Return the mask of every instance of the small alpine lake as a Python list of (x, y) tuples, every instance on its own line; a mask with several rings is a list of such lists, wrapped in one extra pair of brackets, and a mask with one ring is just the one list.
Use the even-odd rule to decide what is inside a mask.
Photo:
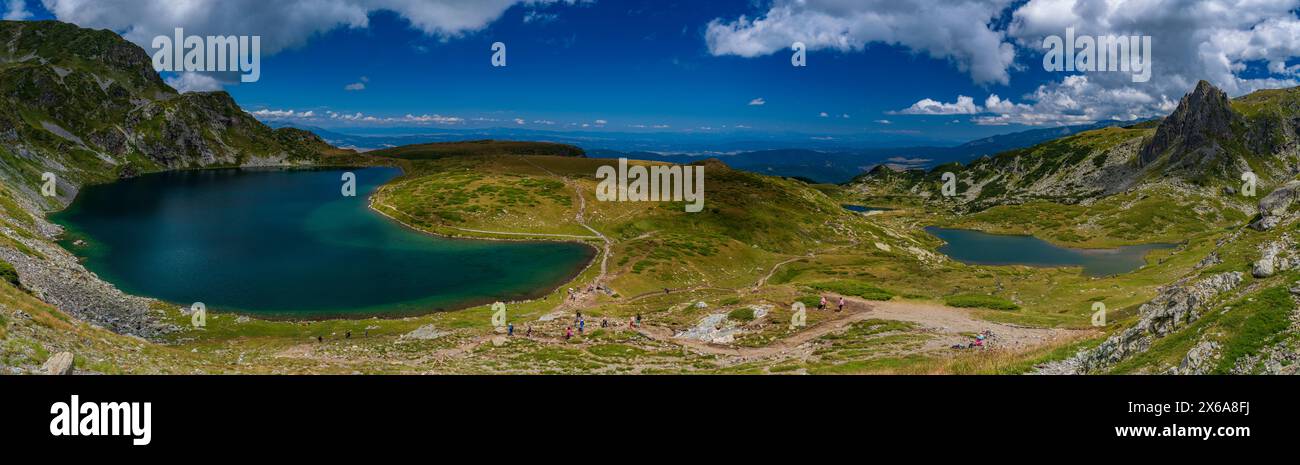
[(869, 214), (875, 212), (879, 212), (890, 211), (893, 209), (885, 208), (864, 206), (860, 205), (847, 204), (843, 204), (840, 206), (846, 210), (858, 213)]
[(1060, 247), (1032, 236), (990, 234), (979, 231), (933, 227), (926, 227), (927, 232), (945, 241), (938, 251), (962, 263), (984, 265), (1023, 265), (1041, 267), (1059, 267), (1080, 266), (1086, 276), (1109, 276), (1127, 273), (1138, 269), (1146, 264), (1145, 256), (1153, 250), (1174, 248), (1174, 244), (1146, 244), (1120, 247), (1111, 249), (1084, 249)]
[[(397, 168), (373, 167), (366, 168), (274, 169), (224, 169), (164, 172), (84, 188), (68, 208), (50, 217), (66, 229), (62, 245), (84, 259), (85, 267), (126, 292), (188, 306), (192, 302), (204, 302), (208, 308), (275, 318), (354, 318), (425, 313), (542, 296), (579, 274), (597, 253), (593, 246), (572, 242), (471, 240), (440, 237), (415, 231), (369, 209), (368, 198), (380, 185), (402, 174)], [(342, 195), (345, 172), (355, 173), (356, 196)]]

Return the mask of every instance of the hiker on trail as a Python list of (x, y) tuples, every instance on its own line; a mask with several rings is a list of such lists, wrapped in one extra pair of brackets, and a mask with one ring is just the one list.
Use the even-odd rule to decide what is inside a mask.
[(319, 343), (323, 343), (323, 337), (319, 335), (317, 336), (318, 342)]
[(821, 296), (818, 306), (818, 310), (824, 310), (827, 305), (827, 300), (825, 296)]
[(608, 328), (609, 326), (607, 318), (603, 317), (602, 318), (601, 323), (601, 327), (604, 328)]
[(580, 311), (576, 311), (575, 318), (575, 324), (583, 318), (582, 312), (579, 310)]
[(844, 308), (845, 304), (845, 300), (843, 296), (842, 295), (839, 299), (837, 312), (842, 311)]
[(345, 335), (345, 339), (350, 339), (351, 335), (351, 331), (349, 330), (347, 330)]
[(512, 322), (507, 325), (508, 336), (513, 336), (514, 327)]
[(664, 288), (664, 291), (666, 295), (670, 294), (670, 289), (668, 288)]
[(566, 327), (565, 339), (566, 341), (570, 339), (573, 335), (573, 332), (572, 327)]
[(630, 317), (629, 320), (629, 328), (635, 328), (636, 326), (636, 322), (635, 318)]
[(637, 327), (639, 327), (640, 326), (642, 321), (642, 317), (640, 313), (637, 313), (635, 317), (635, 322)]
[(585, 320), (580, 319), (578, 325), (578, 330), (579, 334), (583, 334), (585, 329)]
[(531, 337), (532, 330), (531, 325), (532, 324), (527, 324), (526, 327), (526, 337)]

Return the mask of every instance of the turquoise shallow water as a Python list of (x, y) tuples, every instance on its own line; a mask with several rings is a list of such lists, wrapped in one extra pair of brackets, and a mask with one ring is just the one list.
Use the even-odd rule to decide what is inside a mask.
[[(180, 304), (204, 302), (209, 308), (288, 318), (361, 317), (423, 313), (544, 295), (575, 276), (595, 254), (594, 248), (578, 243), (486, 241), (442, 238), (414, 231), (368, 209), (367, 198), (378, 186), (401, 174), (396, 168), (363, 168), (355, 169), (236, 169), (166, 172), (83, 189), (70, 207), (51, 218), (68, 229), (63, 245), (84, 258), (88, 268), (125, 291)], [(345, 170), (357, 174), (356, 197), (343, 197), (340, 191)], [(76, 239), (86, 240), (86, 246), (71, 245)]]
[(1107, 249), (1079, 249), (1060, 247), (1031, 236), (998, 235), (969, 230), (928, 227), (925, 231), (947, 242), (937, 250), (963, 263), (989, 265), (1022, 265), (1048, 267), (1081, 266), (1086, 276), (1107, 276), (1131, 272), (1145, 265), (1145, 255), (1153, 250), (1172, 248), (1173, 244), (1148, 244)]

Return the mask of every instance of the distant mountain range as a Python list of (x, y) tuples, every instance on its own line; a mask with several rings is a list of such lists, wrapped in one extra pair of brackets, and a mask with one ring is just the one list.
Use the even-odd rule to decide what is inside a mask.
[(579, 146), (587, 150), (602, 149), (632, 152), (641, 151), (710, 155), (794, 147), (824, 151), (841, 151), (867, 148), (917, 146), (923, 145), (944, 146), (958, 142), (926, 136), (887, 136), (876, 133), (837, 135), (822, 135), (793, 132), (764, 132), (741, 129), (684, 132), (632, 132), (609, 130), (547, 130), (510, 127), (472, 128), (414, 127), (359, 127), (340, 129), (307, 125), (295, 122), (269, 120), (265, 123), (273, 127), (292, 127), (309, 130), (341, 146), (365, 150), (424, 143), (491, 139), (498, 140), (522, 140), (561, 143)]
[[(1126, 123), (1108, 121), (1093, 124), (1032, 130), (988, 137), (951, 147), (921, 146), (917, 147), (875, 148), (840, 151), (829, 151), (802, 149), (781, 149), (744, 152), (717, 157), (733, 168), (771, 175), (800, 178), (819, 183), (845, 183), (878, 165), (885, 165), (900, 169), (927, 168), (953, 162), (968, 162), (984, 156), (1035, 145), (1043, 142), (1089, 130)], [(624, 152), (597, 149), (588, 151), (588, 156), (598, 158), (615, 158), (622, 157), (678, 163), (687, 163), (701, 159), (702, 155), (686, 154), (670, 154), (651, 152)]]
[(489, 139), (542, 141), (574, 145), (585, 149), (589, 158), (625, 158), (683, 163), (716, 157), (733, 168), (771, 175), (801, 178), (820, 183), (844, 183), (878, 165), (886, 165), (902, 169), (931, 167), (952, 162), (968, 162), (984, 156), (1026, 147), (1084, 131), (1132, 122), (1107, 121), (1092, 124), (1032, 130), (988, 137), (953, 146), (930, 145), (910, 146), (892, 146), (865, 136), (859, 138), (844, 136), (828, 139), (796, 134), (768, 134), (739, 132), (716, 134), (569, 132), (506, 128), (432, 131), (428, 128), (386, 128), (365, 134), (347, 134), (323, 128), (279, 122), (267, 122), (274, 127), (290, 126), (311, 131), (335, 146), (371, 150), (423, 143)]

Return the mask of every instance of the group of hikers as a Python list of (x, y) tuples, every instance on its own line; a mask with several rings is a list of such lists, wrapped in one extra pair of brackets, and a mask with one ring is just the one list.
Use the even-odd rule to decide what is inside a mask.
[[(573, 325), (566, 326), (563, 337), (567, 341), (573, 338), (575, 334), (574, 331), (575, 327), (579, 336), (585, 334), (586, 320), (581, 311), (576, 311)], [(629, 319), (628, 328), (636, 328), (640, 327), (642, 320), (642, 315), (639, 313)], [(514, 323), (508, 323), (506, 328), (507, 336), (514, 336)], [(600, 328), (611, 328), (608, 318), (602, 317), (600, 323)], [(525, 337), (531, 337), (533, 332), (531, 324), (526, 324)]]
[[(828, 305), (828, 300), (825, 296), (821, 296), (818, 306), (818, 310), (825, 310)], [(846, 299), (842, 296), (838, 300), (838, 305), (835, 312), (842, 312), (846, 304)]]
[[(345, 333), (344, 339), (352, 339), (352, 331), (348, 329)], [(324, 337), (318, 334), (317, 339), (318, 343), (323, 343)], [(369, 328), (364, 329), (364, 337), (368, 337)]]
[[(586, 321), (581, 311), (576, 311), (574, 321), (574, 325), (566, 326), (563, 337), (566, 341), (573, 338), (575, 326), (578, 335), (585, 335)], [(638, 313), (633, 317), (629, 318), (628, 328), (640, 328), (642, 321), (642, 315)], [(829, 304), (827, 297), (821, 295), (817, 310), (825, 310)], [(846, 304), (845, 298), (841, 296), (838, 300), (836, 312), (843, 311)], [(515, 328), (513, 323), (508, 323), (506, 327), (507, 336), (514, 336)], [(534, 332), (530, 323), (525, 326), (525, 337), (531, 337)], [(610, 324), (607, 318), (601, 317), (600, 328), (609, 328)], [(586, 291), (603, 290), (603, 286), (598, 285), (594, 286), (589, 285)], [(569, 299), (576, 299), (575, 289), (569, 288)], [(352, 333), (348, 329), (344, 339), (351, 339)], [(982, 345), (983, 335), (975, 345)], [(323, 336), (317, 336), (318, 342), (323, 342)], [(664, 288), (666, 293), (670, 292), (668, 288)], [(368, 328), (365, 332), (368, 337)]]

